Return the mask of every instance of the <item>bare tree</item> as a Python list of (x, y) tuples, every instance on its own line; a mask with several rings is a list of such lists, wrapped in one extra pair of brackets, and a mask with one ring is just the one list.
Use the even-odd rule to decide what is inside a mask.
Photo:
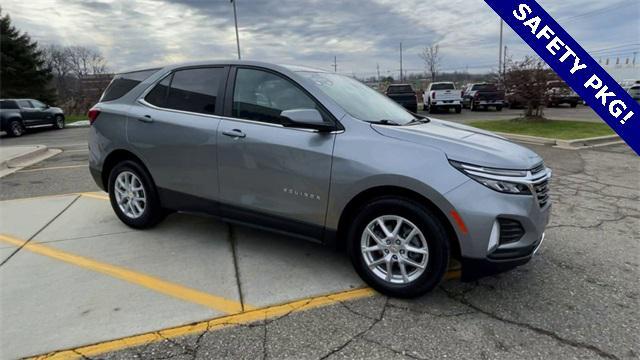
[(547, 89), (547, 83), (552, 77), (552, 72), (541, 58), (527, 56), (522, 61), (509, 63), (505, 77), (505, 87), (511, 92), (513, 97), (520, 103), (525, 105), (524, 119), (543, 119), (543, 108), (545, 93)]
[(71, 46), (65, 47), (57, 45), (49, 45), (44, 52), (46, 66), (51, 69), (54, 76), (54, 81), (60, 105), (68, 112), (73, 114), (80, 113), (85, 113), (90, 106), (97, 101), (100, 94), (110, 79), (107, 73), (106, 60), (99, 51), (81, 46)]
[(439, 69), (441, 58), (439, 52), (439, 44), (431, 44), (423, 49), (419, 56), (425, 63), (425, 67), (429, 73), (431, 77), (432, 82), (436, 80), (437, 73)]
[(71, 74), (71, 67), (68, 48), (52, 44), (45, 48), (43, 51), (46, 66), (51, 70), (54, 76), (54, 83), (59, 99), (63, 101), (68, 98), (71, 89), (69, 89), (70, 83), (72, 82), (70, 78)]
[(67, 48), (69, 55), (69, 61), (71, 65), (71, 70), (75, 76), (79, 79), (85, 78), (88, 75), (97, 75), (106, 73), (106, 61), (100, 52), (83, 46), (73, 46)]

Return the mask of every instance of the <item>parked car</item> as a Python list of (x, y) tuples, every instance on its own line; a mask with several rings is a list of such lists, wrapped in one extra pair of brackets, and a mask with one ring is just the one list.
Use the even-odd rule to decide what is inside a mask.
[(640, 80), (633, 80), (631, 81), (623, 82), (622, 85), (624, 90), (628, 92), (631, 97), (639, 103), (640, 103)]
[(10, 136), (20, 136), (24, 134), (27, 128), (36, 126), (51, 125), (57, 129), (63, 129), (65, 126), (65, 118), (62, 109), (55, 107), (51, 107), (37, 100), (31, 99), (0, 99), (0, 131), (4, 131)]
[(563, 104), (568, 104), (574, 109), (581, 100), (580, 96), (568, 86), (565, 82), (561, 81), (551, 81), (547, 83), (547, 90), (545, 96), (545, 102), (547, 107), (554, 107)]
[(430, 84), (425, 92), (425, 96), (423, 98), (425, 111), (427, 110), (432, 113), (433, 113), (440, 109), (448, 111), (451, 109), (455, 109), (456, 113), (461, 113), (462, 107), (462, 90), (456, 90), (453, 82), (435, 82)]
[(489, 132), (459, 124), (423, 117), (409, 112), (385, 96), (352, 78), (321, 70), (248, 61), (190, 63), (118, 75), (89, 114), (89, 168), (97, 185), (108, 192), (112, 208), (121, 221), (133, 228), (151, 228), (172, 211), (201, 212), (232, 222), (268, 229), (333, 246), (345, 247), (357, 272), (369, 285), (390, 296), (409, 297), (427, 293), (442, 281), (451, 257), (461, 260), (463, 280), (527, 263), (541, 244), (551, 209), (548, 186), (551, 172), (536, 153)]
[(386, 88), (385, 94), (390, 98), (410, 111), (417, 112), (417, 101), (416, 92), (410, 84), (391, 84)]
[(474, 84), (469, 84), (463, 91), (463, 107), (468, 108), (474, 111), (478, 110), (479, 108), (486, 109), (489, 107), (495, 107), (497, 111), (501, 111), (504, 105), (505, 99), (505, 94), (504, 90), (499, 90), (497, 85), (488, 83), (478, 83)]

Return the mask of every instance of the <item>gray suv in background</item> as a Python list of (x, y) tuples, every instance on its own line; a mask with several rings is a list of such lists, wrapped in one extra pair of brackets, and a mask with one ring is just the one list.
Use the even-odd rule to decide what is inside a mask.
[(115, 214), (126, 224), (137, 229), (154, 226), (173, 210), (211, 214), (226, 221), (254, 226), (333, 246), (345, 247), (357, 272), (367, 283), (384, 294), (402, 297), (418, 296), (434, 288), (443, 279), (451, 257), (461, 260), (463, 280), (525, 264), (542, 242), (550, 211), (548, 184), (551, 172), (536, 153), (486, 131), (410, 113), (385, 96), (349, 77), (313, 69), (245, 61), (191, 63), (121, 74), (116, 77), (90, 113), (90, 172), (99, 186), (108, 191)]

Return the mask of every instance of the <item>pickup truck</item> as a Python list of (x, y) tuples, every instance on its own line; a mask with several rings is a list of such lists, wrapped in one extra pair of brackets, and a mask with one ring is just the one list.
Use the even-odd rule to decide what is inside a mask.
[(416, 93), (412, 86), (408, 84), (391, 84), (386, 88), (385, 94), (390, 98), (407, 109), (412, 112), (417, 112), (417, 100)]
[(23, 135), (28, 127), (47, 125), (51, 125), (57, 129), (63, 129), (65, 125), (65, 118), (62, 109), (55, 107), (51, 107), (37, 100), (31, 99), (0, 99), (0, 131), (4, 131), (10, 136), (16, 137)]
[(462, 95), (463, 97), (463, 107), (470, 108), (473, 112), (481, 108), (486, 109), (491, 106), (496, 108), (497, 111), (501, 111), (505, 102), (505, 93), (503, 90), (499, 90), (495, 84), (485, 83), (477, 83), (473, 84), (469, 84), (464, 90)]
[(561, 104), (568, 104), (574, 109), (581, 100), (581, 99), (577, 93), (570, 88), (567, 84), (562, 81), (551, 81), (547, 83), (547, 90), (545, 96), (546, 105), (548, 108), (560, 105)]
[(430, 113), (434, 113), (438, 110), (443, 109), (447, 111), (451, 109), (455, 109), (456, 113), (461, 113), (462, 107), (462, 90), (456, 90), (454, 84), (451, 82), (435, 82), (430, 84), (425, 92), (424, 101), (424, 109), (429, 111)]

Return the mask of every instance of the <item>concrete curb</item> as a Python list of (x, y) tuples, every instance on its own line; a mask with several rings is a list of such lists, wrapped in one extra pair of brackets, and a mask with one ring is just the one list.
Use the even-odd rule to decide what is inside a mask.
[(66, 127), (69, 128), (78, 128), (89, 127), (90, 125), (89, 120), (80, 120), (72, 123), (66, 124)]
[(25, 167), (30, 166), (62, 152), (62, 150), (56, 149), (50, 149), (44, 145), (36, 145), (34, 146), (16, 146), (12, 148), (24, 148), (24, 151), (18, 151), (13, 155), (0, 161), (0, 178), (8, 175)]
[(591, 148), (624, 143), (624, 141), (617, 135), (612, 135), (588, 138), (580, 139), (568, 140), (548, 138), (539, 137), (507, 133), (495, 132), (499, 135), (509, 139), (523, 142), (538, 145), (550, 145), (558, 148), (574, 150), (587, 149)]
[(44, 153), (48, 150), (48, 147), (44, 145), (37, 145), (33, 146), (16, 146), (13, 148), (24, 148), (24, 150), (15, 154), (8, 158), (0, 160), (0, 168), (8, 168), (17, 167), (17, 164), (28, 161), (33, 158)]

